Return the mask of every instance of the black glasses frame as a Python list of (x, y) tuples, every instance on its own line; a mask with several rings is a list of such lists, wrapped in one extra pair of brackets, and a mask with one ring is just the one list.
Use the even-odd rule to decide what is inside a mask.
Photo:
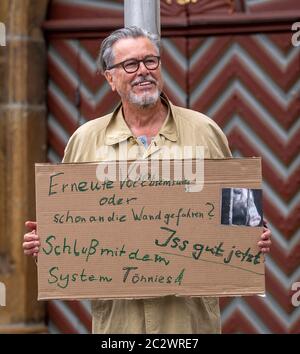
[[(148, 70), (156, 70), (158, 67), (160, 63), (160, 56), (150, 55), (147, 56), (140, 60), (134, 58), (130, 59), (127, 59), (123, 61), (113, 65), (107, 68), (106, 70), (110, 70), (119, 66), (122, 66), (125, 72), (128, 73), (133, 73), (137, 71), (138, 71), (141, 62), (143, 62), (143, 63)], [(130, 61), (134, 61), (137, 63), (137, 67), (136, 70), (131, 71), (131, 70), (129, 71), (125, 69), (125, 63)], [(155, 68), (151, 68), (151, 69), (147, 67), (146, 60), (150, 58), (156, 58), (157, 60), (157, 65)]]

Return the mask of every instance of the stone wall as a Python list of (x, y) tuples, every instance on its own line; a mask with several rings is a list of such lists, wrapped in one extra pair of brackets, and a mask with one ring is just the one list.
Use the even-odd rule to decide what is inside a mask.
[(29, 219), (35, 219), (34, 168), (34, 163), (45, 161), (46, 143), (46, 107), (45, 103), (46, 71), (46, 51), (45, 42), (40, 27), (46, 15), (48, 0), (0, 0), (0, 21), (6, 25), (6, 47), (0, 47), (0, 281), (6, 285), (6, 306), (0, 308), (0, 332), (31, 332), (44, 331), (44, 304), (36, 301), (37, 294), (36, 281), (36, 266), (33, 260), (24, 256), (22, 249), (22, 241), (25, 230), (24, 222)]

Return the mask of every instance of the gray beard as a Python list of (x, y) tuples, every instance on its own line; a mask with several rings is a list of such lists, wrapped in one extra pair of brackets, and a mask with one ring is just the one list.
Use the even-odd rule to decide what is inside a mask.
[(150, 95), (147, 93), (146, 93), (141, 96), (134, 94), (131, 91), (128, 98), (129, 102), (139, 107), (140, 108), (145, 108), (149, 107), (153, 105), (158, 101), (160, 94), (159, 90), (156, 90), (156, 92)]

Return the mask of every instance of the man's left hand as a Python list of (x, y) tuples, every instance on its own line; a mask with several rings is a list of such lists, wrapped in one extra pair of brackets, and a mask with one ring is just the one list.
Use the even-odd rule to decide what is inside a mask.
[(266, 254), (270, 252), (270, 248), (272, 243), (271, 240), (271, 232), (269, 228), (268, 229), (267, 224), (264, 220), (264, 225), (263, 232), (261, 236), (261, 238), (258, 242), (258, 247), (259, 245), (260, 251), (264, 254)]

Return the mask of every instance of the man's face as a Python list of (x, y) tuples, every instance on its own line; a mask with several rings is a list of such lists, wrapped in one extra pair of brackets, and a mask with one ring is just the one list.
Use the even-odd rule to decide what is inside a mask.
[[(143, 62), (140, 62), (139, 69), (133, 73), (128, 73), (120, 66), (105, 72), (105, 76), (109, 83), (113, 91), (117, 91), (122, 100), (123, 104), (129, 103), (134, 104), (140, 107), (146, 107), (155, 104), (159, 97), (163, 84), (160, 65), (154, 70), (150, 70), (146, 68)], [(140, 37), (138, 38), (129, 38), (118, 40), (113, 46), (114, 61), (113, 65), (129, 59), (136, 59), (140, 60), (150, 55), (158, 56), (159, 54), (155, 47), (149, 39), (144, 37)]]

